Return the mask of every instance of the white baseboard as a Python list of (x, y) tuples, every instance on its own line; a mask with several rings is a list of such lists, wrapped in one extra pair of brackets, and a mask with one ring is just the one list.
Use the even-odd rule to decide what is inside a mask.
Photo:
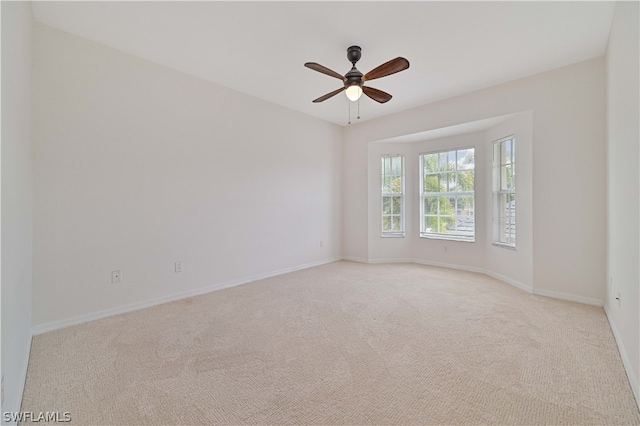
[(429, 261), (418, 259), (413, 259), (413, 263), (431, 266), (441, 267), (484, 274), (516, 287), (529, 293), (532, 293), (532, 287), (510, 278), (483, 268), (461, 265)]
[(394, 263), (413, 263), (413, 259), (394, 258), (391, 258), (387, 259), (369, 259), (367, 263), (372, 264)]
[(355, 257), (347, 256), (346, 256), (341, 259), (360, 263), (369, 263), (369, 260), (367, 259)]
[(614, 322), (611, 321), (608, 307), (605, 303), (604, 310), (618, 348), (632, 391), (639, 409), (640, 411), (640, 387), (637, 378), (633, 374), (633, 370), (631, 367), (631, 363), (628, 357), (628, 353), (624, 345), (619, 332)]
[(571, 294), (553, 291), (540, 289), (533, 289), (533, 294), (558, 299), (576, 302), (595, 306), (602, 307), (604, 304), (602, 300)]
[(38, 325), (32, 327), (33, 336), (48, 332), (116, 315), (130, 312), (162, 304), (192, 297), (260, 280), (301, 270), (334, 262), (342, 259), (342, 257), (333, 257), (331, 258), (281, 269), (241, 279), (218, 283), (209, 286), (169, 295), (153, 299), (117, 307), (69, 318)]
[(444, 268), (460, 270), (464, 271), (480, 273), (485, 273), (485, 270), (482, 268), (474, 267), (470, 266), (453, 264), (441, 262), (431, 261), (419, 259), (412, 259), (411, 262), (413, 263), (425, 265), (429, 266), (444, 267)]
[(494, 272), (493, 271), (485, 270), (485, 274), (499, 280), (514, 286), (529, 293), (533, 293), (533, 289), (532, 287), (518, 281), (514, 280), (510, 278)]
[(441, 262), (418, 259), (392, 259), (388, 262), (387, 259), (372, 259), (367, 263), (397, 263), (401, 262), (421, 264), (423, 265), (440, 267), (484, 274), (514, 286), (522, 290), (532, 294), (591, 305), (602, 307), (604, 302), (599, 299), (590, 298), (578, 295), (553, 291), (536, 289), (530, 286), (505, 276), (483, 268), (470, 266), (453, 264)]

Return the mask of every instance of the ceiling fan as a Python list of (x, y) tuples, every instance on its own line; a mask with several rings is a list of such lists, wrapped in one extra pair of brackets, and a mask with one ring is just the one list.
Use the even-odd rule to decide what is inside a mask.
[(405, 70), (410, 67), (407, 59), (400, 57), (391, 60), (375, 68), (364, 75), (357, 69), (355, 65), (361, 58), (361, 48), (358, 46), (352, 46), (347, 49), (347, 58), (352, 64), (352, 68), (347, 74), (343, 76), (334, 71), (315, 62), (307, 62), (303, 66), (338, 79), (343, 81), (344, 87), (341, 88), (313, 100), (314, 103), (322, 102), (345, 90), (348, 98), (352, 101), (358, 100), (363, 93), (375, 101), (382, 103), (388, 102), (393, 96), (381, 90), (366, 86), (364, 86), (364, 82), (387, 76)]

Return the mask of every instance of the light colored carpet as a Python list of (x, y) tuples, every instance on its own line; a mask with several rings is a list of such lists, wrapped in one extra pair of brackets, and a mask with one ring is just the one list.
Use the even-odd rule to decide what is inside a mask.
[(149, 425), (173, 424), (640, 424), (640, 416), (602, 308), (534, 296), (484, 275), (410, 264), (368, 265), (343, 261), (40, 335), (34, 338), (22, 411), (70, 411), (73, 424)]

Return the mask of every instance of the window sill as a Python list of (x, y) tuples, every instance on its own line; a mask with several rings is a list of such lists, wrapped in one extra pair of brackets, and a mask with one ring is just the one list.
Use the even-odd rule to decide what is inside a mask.
[(492, 242), (493, 247), (494, 246), (512, 250), (516, 251), (516, 246), (514, 245), (504, 243), (496, 242)]
[(436, 235), (420, 235), (420, 238), (429, 239), (439, 240), (452, 241), (466, 242), (471, 243), (475, 243), (475, 238), (453, 237), (448, 237)]
[(381, 238), (404, 238), (406, 234), (402, 233), (390, 233), (384, 234), (385, 233), (381, 234)]

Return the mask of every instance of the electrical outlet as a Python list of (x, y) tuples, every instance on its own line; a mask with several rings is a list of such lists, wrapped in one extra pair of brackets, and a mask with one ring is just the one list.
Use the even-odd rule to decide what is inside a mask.
[(182, 261), (176, 261), (174, 267), (174, 271), (177, 273), (182, 272)]
[(111, 282), (114, 283), (120, 283), (122, 279), (121, 272), (122, 271), (118, 270), (116, 271), (112, 271), (111, 276)]

